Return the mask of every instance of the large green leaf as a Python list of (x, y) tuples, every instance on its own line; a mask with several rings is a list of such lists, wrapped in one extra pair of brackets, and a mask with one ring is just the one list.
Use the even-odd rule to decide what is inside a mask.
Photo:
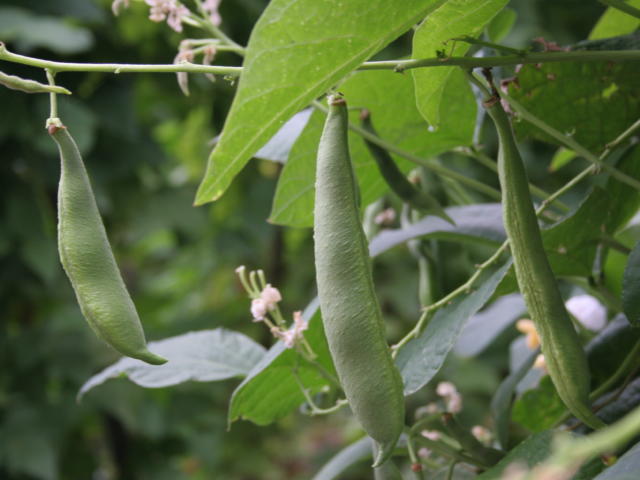
[(197, 205), (214, 200), (222, 195), (232, 180), (257, 150), (296, 112), (337, 83), (360, 64), (412, 26), (445, 0), (354, 0), (347, 2), (335, 0), (319, 2), (315, 0), (272, 0), (252, 31), (237, 93), (227, 119), (219, 142), (210, 156), (207, 169), (196, 198)]
[[(507, 4), (507, 0), (449, 0), (426, 18), (417, 30), (414, 37), (412, 58), (434, 58), (440, 53), (449, 56), (460, 56), (466, 53), (470, 45), (463, 42), (451, 42), (445, 43), (453, 38), (463, 36), (476, 36), (482, 32), (485, 26)], [(415, 69), (411, 72), (415, 83), (418, 109), (430, 125), (439, 127), (443, 113), (441, 108), (447, 104), (443, 100), (443, 94), (445, 86), (451, 80), (451, 76), (459, 69), (455, 67), (441, 67)], [(468, 94), (470, 87), (465, 85), (459, 94)]]
[[(424, 159), (458, 146), (471, 144), (475, 123), (476, 104), (473, 96), (466, 86), (466, 82), (462, 74), (454, 75), (444, 93), (445, 102), (443, 123), (438, 131), (430, 131), (415, 106), (413, 83), (409, 77), (384, 71), (357, 72), (339, 87), (351, 107), (365, 107), (370, 110), (376, 129), (384, 140)], [(315, 165), (318, 145), (324, 122), (324, 115), (315, 111), (306, 128), (293, 147), (279, 181), (270, 219), (273, 223), (299, 227), (311, 227), (313, 220)], [(362, 197), (362, 205), (366, 206), (388, 190), (362, 139), (357, 134), (349, 133), (350, 152), (358, 180)], [(401, 170), (408, 171), (415, 165), (408, 161), (394, 156)], [(358, 124), (358, 111), (351, 114), (351, 121)]]
[(188, 381), (206, 382), (246, 376), (249, 372), (265, 355), (265, 349), (247, 336), (237, 332), (221, 329), (215, 329), (188, 333), (158, 341), (149, 343), (150, 349), (168, 360), (166, 364), (158, 366), (150, 365), (135, 359), (125, 357), (92, 377), (83, 385), (78, 394), (79, 398), (93, 388), (112, 378), (116, 378), (125, 375), (136, 384), (149, 388), (158, 388), (174, 385)]
[(429, 382), (441, 367), (449, 352), (455, 343), (465, 322), (487, 302), (511, 265), (510, 261), (500, 267), (483, 273), (477, 284), (477, 289), (464, 295), (459, 296), (448, 305), (437, 311), (426, 328), (418, 338), (412, 340), (399, 352), (396, 362), (403, 378), (405, 395), (409, 395), (417, 391)]
[[(589, 38), (593, 40), (607, 38), (630, 33), (637, 29), (640, 24), (640, 20), (621, 11), (613, 7), (609, 7), (600, 18), (590, 33)], [(636, 8), (640, 8), (640, 0), (626, 0), (626, 3)]]
[(549, 430), (533, 435), (525, 440), (512, 450), (509, 453), (504, 459), (487, 471), (477, 477), (477, 480), (499, 480), (507, 467), (512, 464), (517, 463), (527, 468), (532, 468), (550, 455), (553, 438), (553, 432)]
[[(589, 150), (596, 153), (604, 149), (605, 145), (613, 140), (640, 116), (640, 91), (637, 87), (640, 74), (640, 66), (639, 62), (615, 63), (610, 62), (572, 63), (563, 62), (522, 66), (517, 76), (518, 81), (509, 84), (509, 93), (530, 112), (561, 132), (571, 133), (575, 140)], [(553, 139), (537, 128), (526, 122), (519, 122), (514, 125), (517, 134), (521, 136), (529, 135), (558, 145), (558, 140)]]

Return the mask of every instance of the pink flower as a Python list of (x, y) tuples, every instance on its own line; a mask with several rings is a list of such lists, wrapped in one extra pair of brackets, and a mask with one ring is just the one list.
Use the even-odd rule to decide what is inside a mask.
[(218, 11), (219, 3), (220, 5), (221, 0), (205, 0), (202, 5), (203, 9), (206, 11), (210, 18), (211, 23), (216, 26), (219, 26), (221, 23), (221, 17)]
[(189, 15), (190, 11), (183, 5), (176, 0), (145, 0), (145, 3), (151, 7), (149, 17), (153, 22), (160, 22), (166, 19), (169, 26), (177, 32), (182, 32), (182, 22), (183, 18)]
[(303, 319), (300, 310), (293, 313), (294, 318), (294, 322), (292, 327), (288, 330), (284, 331), (277, 329), (273, 329), (272, 332), (275, 336), (281, 339), (287, 348), (293, 348), (303, 337), (303, 333), (308, 327), (307, 323)]
[(267, 304), (260, 298), (252, 300), (251, 308), (251, 312), (255, 322), (264, 320), (268, 310)]
[(269, 284), (267, 284), (261, 293), (260, 297), (266, 304), (268, 309), (271, 310), (275, 309), (277, 303), (282, 300), (281, 294), (277, 288), (273, 287)]

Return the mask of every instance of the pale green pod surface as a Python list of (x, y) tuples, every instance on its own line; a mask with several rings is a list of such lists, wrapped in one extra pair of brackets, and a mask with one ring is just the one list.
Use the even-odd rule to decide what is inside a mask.
[(500, 142), (498, 165), (502, 196), (504, 222), (511, 248), (517, 280), (532, 320), (540, 337), (542, 350), (549, 374), (560, 397), (572, 414), (592, 428), (600, 428), (605, 424), (593, 414), (589, 406), (590, 376), (586, 356), (577, 333), (567, 312), (554, 275), (544, 250), (541, 234), (529, 192), (527, 177), (523, 162), (518, 150), (509, 120), (498, 99), (487, 109), (495, 124)]
[(58, 243), (61, 262), (70, 280), (83, 314), (91, 327), (97, 335), (122, 354), (156, 365), (163, 364), (166, 360), (154, 354), (147, 349), (144, 333), (136, 309), (124, 283), (112, 252), (101, 217), (96, 204), (90, 182), (77, 146), (66, 128), (62, 126), (51, 126), (48, 130), (58, 146), (61, 159), (61, 174), (58, 195)]
[(390, 456), (404, 426), (404, 401), (401, 378), (393, 362), (384, 334), (384, 324), (374, 289), (367, 245), (360, 221), (356, 200), (355, 179), (349, 155), (347, 136), (348, 116), (344, 99), (335, 97), (330, 100), (330, 109), (319, 145), (317, 165), (314, 231), (316, 274), (320, 307), (330, 350), (339, 378), (354, 415), (367, 433), (377, 444), (379, 449), (374, 465), (379, 466)]

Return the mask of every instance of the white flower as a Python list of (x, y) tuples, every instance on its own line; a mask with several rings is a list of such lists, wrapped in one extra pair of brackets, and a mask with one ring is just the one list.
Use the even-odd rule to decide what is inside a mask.
[(130, 0), (114, 0), (111, 7), (112, 11), (115, 16), (118, 16), (122, 7), (127, 8), (130, 6)]
[(592, 331), (599, 331), (606, 325), (607, 317), (606, 309), (594, 296), (584, 294), (571, 297), (565, 304), (567, 309), (584, 327)]
[(492, 438), (492, 434), (486, 427), (479, 425), (475, 425), (471, 430), (472, 435), (480, 442), (486, 445), (490, 444)]
[(449, 396), (457, 392), (455, 385), (450, 382), (441, 382), (437, 385), (436, 392), (437, 394), (442, 397)]
[(273, 287), (269, 284), (267, 284), (260, 294), (260, 298), (264, 301), (270, 311), (271, 310), (275, 309), (277, 303), (282, 300), (282, 296), (277, 288)]
[(260, 298), (252, 300), (251, 311), (254, 321), (260, 321), (264, 320), (268, 310), (267, 304)]
[(308, 329), (308, 324), (303, 319), (300, 310), (293, 313), (294, 318), (294, 322), (292, 327), (288, 330), (284, 331), (275, 328), (271, 331), (275, 336), (281, 339), (287, 348), (293, 348), (303, 337), (303, 332)]
[(424, 458), (428, 458), (432, 451), (425, 447), (421, 447), (418, 451), (417, 453), (419, 457)]
[(424, 430), (420, 432), (422, 436), (430, 440), (436, 441), (440, 439), (441, 437), (441, 432), (437, 431)]
[[(187, 63), (191, 62), (194, 58), (194, 52), (190, 49), (183, 49), (181, 48), (178, 53), (174, 59), (174, 64)], [(188, 76), (187, 72), (177, 72), (177, 78), (178, 84), (181, 90), (185, 96), (189, 96)], [(237, 269), (236, 272), (240, 273)]]
[(205, 0), (202, 5), (203, 9), (209, 14), (210, 20), (213, 25), (218, 26), (221, 24), (221, 17), (218, 11), (219, 3), (220, 5), (221, 0)]
[(375, 216), (374, 223), (378, 225), (387, 226), (391, 225), (395, 221), (396, 215), (396, 211), (392, 208), (387, 208)]
[(246, 268), (244, 265), (240, 265), (242, 266), (238, 266), (235, 270), (235, 272), (239, 275), (243, 274), (245, 272)]
[(459, 413), (462, 409), (462, 397), (457, 390), (454, 384), (450, 382), (442, 382), (438, 384), (436, 389), (436, 393), (440, 396), (444, 398), (446, 406), (447, 411), (454, 413)]
[(145, 0), (145, 3), (151, 7), (149, 15), (150, 20), (156, 22), (160, 22), (166, 19), (169, 26), (177, 32), (182, 32), (182, 19), (190, 14), (189, 9), (176, 0)]

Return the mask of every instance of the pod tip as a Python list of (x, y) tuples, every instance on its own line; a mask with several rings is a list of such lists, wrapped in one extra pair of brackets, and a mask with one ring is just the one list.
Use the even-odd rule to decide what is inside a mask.
[(167, 359), (166, 359), (155, 354), (147, 349), (140, 351), (136, 357), (140, 360), (153, 365), (161, 365), (167, 363)]

